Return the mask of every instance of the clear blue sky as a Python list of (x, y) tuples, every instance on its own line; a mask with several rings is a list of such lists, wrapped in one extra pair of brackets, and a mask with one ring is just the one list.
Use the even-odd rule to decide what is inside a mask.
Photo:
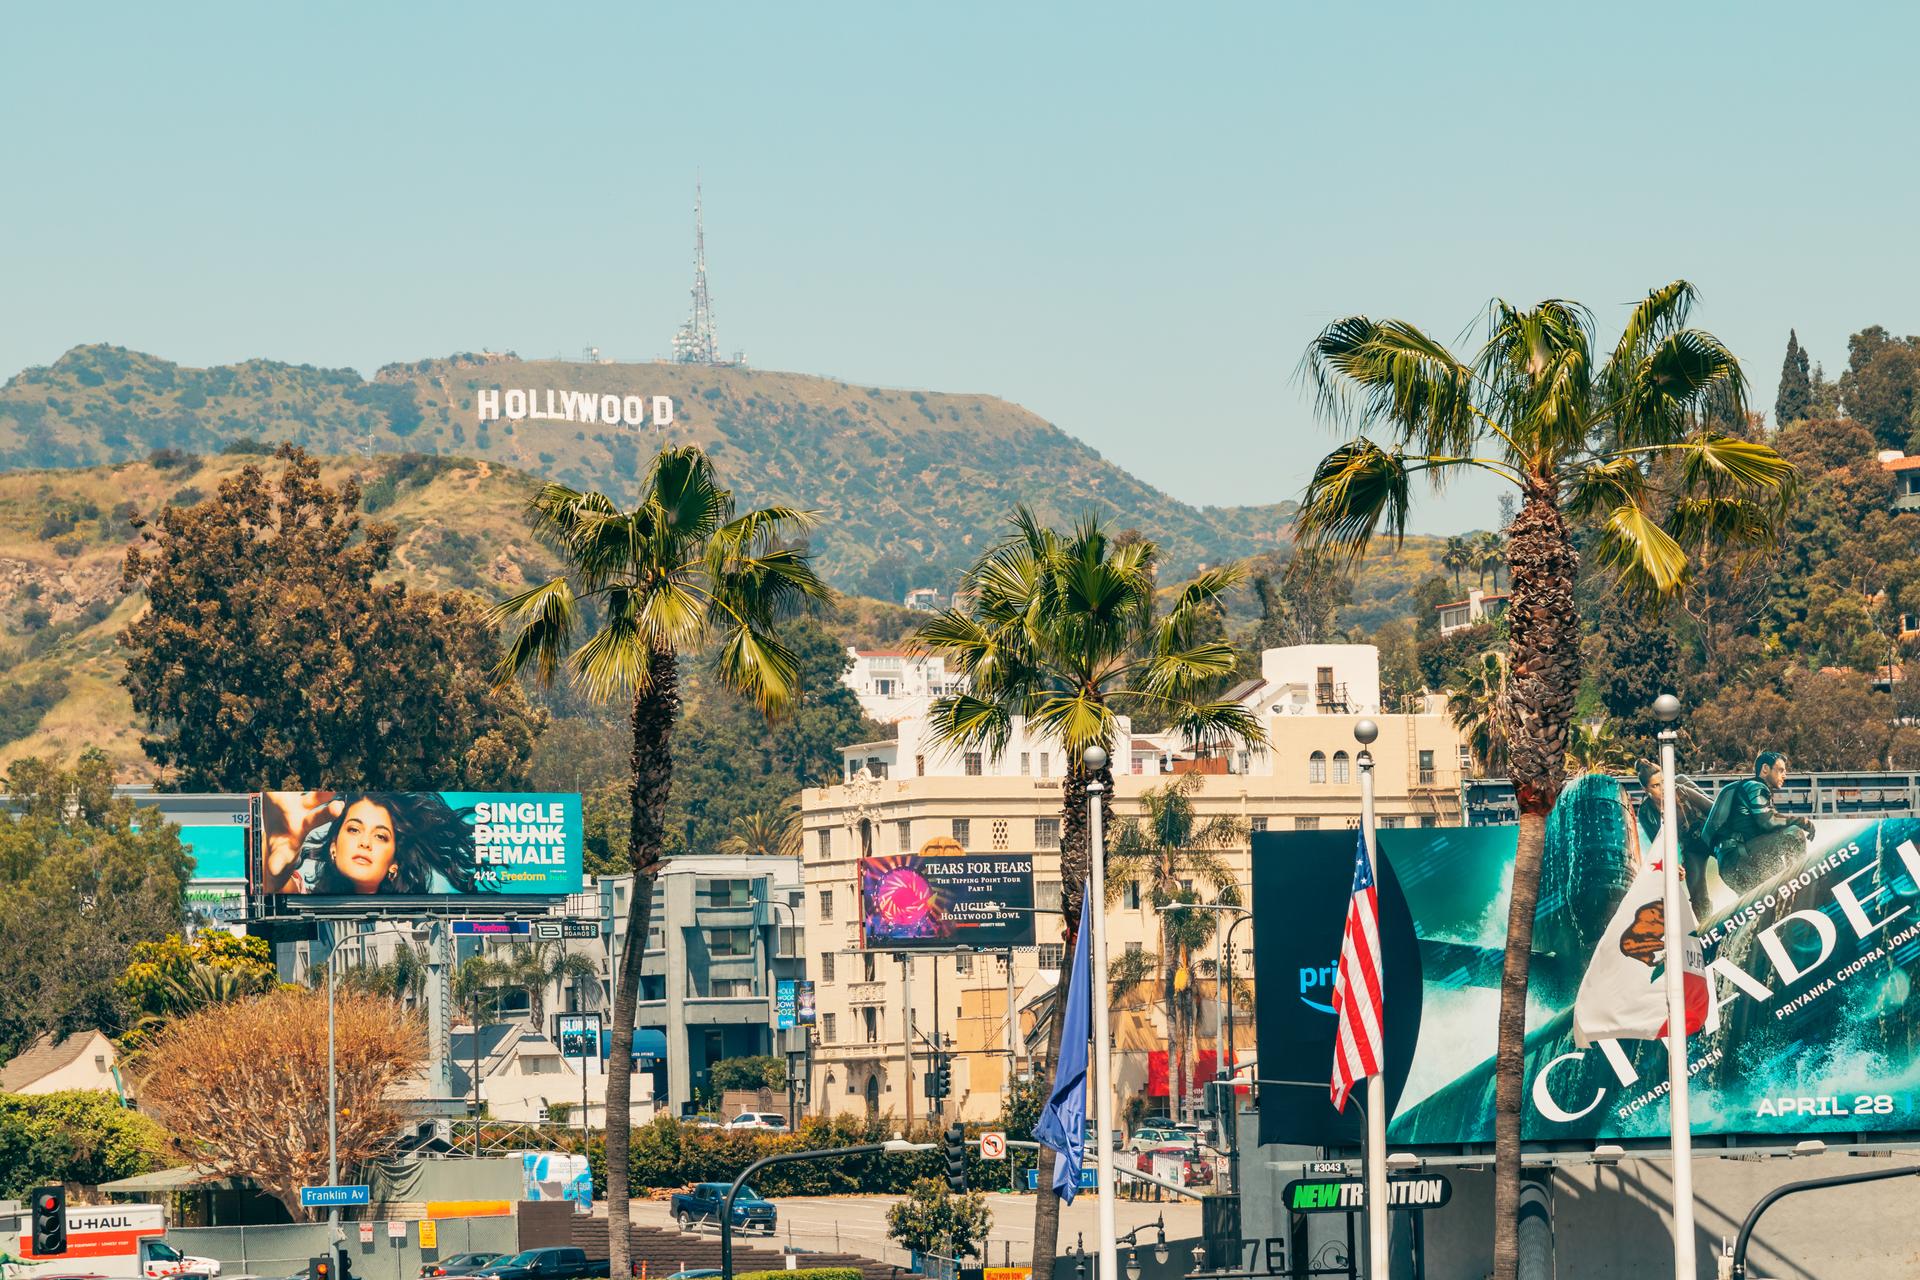
[[(760, 366), (1013, 398), (1182, 499), (1231, 504), (1294, 497), (1333, 435), (1314, 419), (1293, 374), (1318, 326), (1349, 311), (1399, 314), (1454, 336), (1491, 296), (1580, 298), (1612, 323), (1647, 286), (1685, 275), (1704, 291), (1700, 321), (1733, 343), (1769, 408), (1789, 325), (1834, 373), (1850, 332), (1871, 323), (1920, 332), (1911, 59), (1920, 19), (1904, 5), (903, 5), (55, 4), (7, 7), (7, 72), (0, 80), (0, 377), (87, 341), (116, 342), (197, 366), (255, 356), (361, 368), (467, 348), (656, 357), (687, 310), (693, 177), (704, 174), (711, 276), (723, 344)], [(1464, 487), (1423, 509), (1415, 525), (1441, 531), (1489, 523), (1488, 492)]]

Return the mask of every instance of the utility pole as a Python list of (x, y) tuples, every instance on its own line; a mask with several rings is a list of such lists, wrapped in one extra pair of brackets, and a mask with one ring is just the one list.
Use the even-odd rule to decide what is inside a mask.
[(902, 966), (903, 982), (903, 1060), (905, 1091), (902, 1111), (903, 1123), (910, 1124), (912, 1111), (912, 1085), (913, 1065), (912, 1038), (914, 1022), (912, 1008), (912, 954), (904, 951), (896, 954)]

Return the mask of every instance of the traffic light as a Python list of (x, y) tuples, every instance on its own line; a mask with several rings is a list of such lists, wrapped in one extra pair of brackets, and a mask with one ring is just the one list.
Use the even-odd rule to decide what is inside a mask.
[(334, 1280), (334, 1269), (332, 1255), (312, 1256), (309, 1261), (308, 1272), (309, 1280)]
[(64, 1187), (51, 1186), (37, 1189), (32, 1193), (31, 1232), (33, 1253), (38, 1256), (64, 1255), (67, 1251), (66, 1209)]
[(945, 1135), (945, 1152), (947, 1167), (947, 1177), (950, 1190), (958, 1195), (968, 1192), (967, 1152), (964, 1126), (956, 1122), (950, 1126)]
[(944, 1054), (938, 1057), (935, 1067), (935, 1078), (936, 1090), (933, 1096), (943, 1099), (950, 1096), (952, 1080), (951, 1057)]

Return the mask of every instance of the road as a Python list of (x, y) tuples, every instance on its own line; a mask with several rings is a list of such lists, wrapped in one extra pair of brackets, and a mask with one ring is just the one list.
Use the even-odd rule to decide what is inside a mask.
[[(903, 1197), (891, 1195), (862, 1196), (777, 1199), (780, 1242), (803, 1249), (853, 1252), (882, 1261), (905, 1263), (908, 1255), (886, 1236), (886, 1211)], [(994, 1265), (1024, 1265), (1030, 1262), (1033, 1237), (1034, 1196), (990, 1193), (987, 1198), (992, 1220), (987, 1258)], [(1165, 1215), (1167, 1235), (1172, 1239), (1196, 1237), (1201, 1232), (1198, 1201), (1172, 1196), (1162, 1202), (1120, 1200), (1116, 1207), (1117, 1226), (1121, 1234)], [(1091, 1251), (1096, 1225), (1095, 1196), (1085, 1191), (1069, 1206), (1062, 1206), (1060, 1241), (1063, 1250), (1072, 1250), (1077, 1236), (1084, 1236)], [(666, 1201), (633, 1201), (631, 1219), (642, 1225), (672, 1227)], [(1142, 1241), (1152, 1243), (1157, 1235), (1150, 1227), (1139, 1234)], [(758, 1234), (740, 1237), (747, 1243), (762, 1243)]]

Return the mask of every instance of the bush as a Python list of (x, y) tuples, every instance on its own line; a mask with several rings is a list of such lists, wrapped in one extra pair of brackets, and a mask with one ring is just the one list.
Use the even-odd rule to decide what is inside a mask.
[(38, 631), (49, 625), (51, 618), (49, 610), (37, 604), (29, 606), (22, 611), (20, 618), (23, 630), (30, 631)]
[(54, 550), (63, 557), (70, 559), (76, 557), (84, 550), (85, 540), (75, 537), (70, 537), (55, 541)]
[(37, 1185), (60, 1182), (92, 1185), (155, 1170), (164, 1164), (160, 1154), (166, 1135), (150, 1118), (125, 1108), (115, 1096), (99, 1090), (77, 1090), (30, 1096), (0, 1094), (0, 1195), (21, 1196)]
[(226, 442), (219, 451), (224, 455), (267, 455), (273, 452), (272, 446), (255, 438), (245, 437)]
[(153, 451), (148, 458), (149, 464), (158, 469), (167, 470), (179, 470), (183, 476), (190, 475), (199, 470), (203, 464), (199, 456), (174, 447), (166, 447)]
[(756, 1271), (736, 1274), (735, 1280), (863, 1280), (862, 1273), (855, 1268), (831, 1267), (814, 1267), (789, 1270), (778, 1270)]
[(915, 1182), (907, 1198), (893, 1205), (887, 1212), (888, 1235), (903, 1247), (917, 1253), (937, 1253), (957, 1258), (975, 1255), (988, 1236), (992, 1219), (985, 1203), (985, 1193), (976, 1189), (964, 1195), (953, 1195), (943, 1178), (924, 1178)]
[(727, 1090), (783, 1089), (787, 1085), (784, 1059), (769, 1055), (722, 1059), (712, 1063), (709, 1069), (709, 1080), (712, 1090), (717, 1093)]

